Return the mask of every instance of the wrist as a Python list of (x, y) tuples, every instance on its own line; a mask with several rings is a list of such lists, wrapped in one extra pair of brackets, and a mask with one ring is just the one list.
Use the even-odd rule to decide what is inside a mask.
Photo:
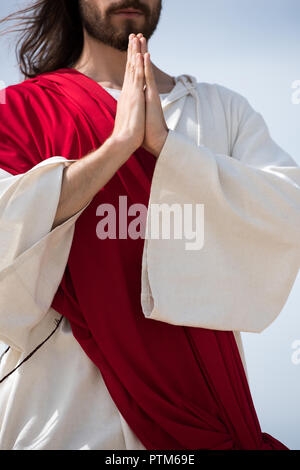
[(156, 140), (155, 144), (151, 147), (150, 151), (154, 156), (158, 158), (163, 148), (168, 136), (169, 132), (168, 128), (167, 130), (166, 128), (159, 136)]
[(126, 140), (122, 139), (119, 138), (113, 135), (112, 135), (106, 140), (105, 144), (111, 148), (112, 154), (115, 154), (119, 156), (121, 160), (125, 160), (126, 161), (134, 152), (136, 150), (130, 142)]

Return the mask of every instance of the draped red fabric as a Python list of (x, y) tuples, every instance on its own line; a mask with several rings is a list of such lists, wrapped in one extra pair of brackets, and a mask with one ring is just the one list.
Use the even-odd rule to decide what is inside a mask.
[[(100, 219), (97, 210), (101, 204), (111, 204), (116, 210), (117, 230), (119, 226), (119, 196), (126, 197), (128, 207), (134, 204), (148, 205), (152, 178), (157, 159), (140, 147), (98, 193), (76, 222), (74, 237), (66, 270), (53, 302), (53, 307), (69, 320), (74, 336), (93, 363), (99, 368), (112, 399), (133, 431), (147, 449), (266, 450), (283, 450), (287, 448), (271, 436), (261, 432), (245, 373), (233, 333), (172, 325), (144, 318), (141, 306), (141, 269), (144, 238), (117, 237), (100, 240), (95, 232)], [(62, 69), (24, 82), (7, 90), (7, 104), (1, 118), (0, 133), (3, 138), (0, 146), (1, 167), (15, 174), (26, 171), (44, 159), (58, 155), (68, 158), (81, 158), (104, 142), (113, 130), (117, 102), (99, 85), (84, 75), (72, 69)], [(136, 217), (128, 217), (128, 224)]]

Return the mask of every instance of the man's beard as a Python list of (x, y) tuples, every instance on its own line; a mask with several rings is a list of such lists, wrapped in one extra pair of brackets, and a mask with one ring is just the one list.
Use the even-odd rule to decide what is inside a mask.
[[(128, 47), (128, 38), (131, 33), (137, 34), (141, 32), (148, 41), (157, 27), (159, 21), (162, 8), (162, 0), (159, 1), (157, 6), (152, 12), (147, 5), (139, 1), (141, 0), (124, 0), (114, 4), (108, 8), (104, 17), (101, 14), (96, 5), (89, 1), (79, 0), (79, 6), (82, 23), (88, 34), (95, 39), (120, 51), (126, 51)], [(130, 19), (123, 20), (123, 27), (118, 29), (111, 23), (111, 15), (117, 10), (131, 8), (140, 10), (144, 15), (144, 19), (143, 26), (138, 28), (134, 19)]]

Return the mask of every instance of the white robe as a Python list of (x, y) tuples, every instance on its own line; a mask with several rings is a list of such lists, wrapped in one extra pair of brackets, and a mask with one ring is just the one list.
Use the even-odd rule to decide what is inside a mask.
[[(202, 203), (205, 207), (205, 246), (198, 252), (184, 250), (180, 241), (168, 242), (167, 248), (164, 240), (146, 240), (143, 257), (141, 301), (145, 317), (174, 324), (195, 326), (234, 331), (242, 358), (245, 364), (239, 331), (262, 331), (277, 317), (286, 301), (300, 267), (299, 235), (300, 231), (300, 167), (272, 141), (262, 117), (254, 111), (243, 97), (218, 85), (199, 84), (193, 76), (176, 77), (176, 86), (167, 97), (162, 97), (163, 109), (170, 132), (156, 166), (151, 187), (150, 203)], [(11, 347), (0, 364), (0, 381), (50, 335), (61, 316), (49, 307), (63, 274), (72, 242), (75, 222), (82, 211), (51, 231), (59, 199), (63, 169), (69, 161), (55, 156), (38, 165), (24, 175), (12, 176), (2, 170), (0, 176), (0, 339)], [(0, 449), (52, 450), (57, 449), (145, 449), (124, 420), (111, 398), (99, 371), (85, 354), (73, 336), (68, 320), (64, 318), (55, 333), (31, 358), (0, 384)]]

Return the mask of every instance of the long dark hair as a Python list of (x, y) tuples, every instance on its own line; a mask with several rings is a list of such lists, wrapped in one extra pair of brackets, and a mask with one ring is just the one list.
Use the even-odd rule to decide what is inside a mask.
[(1, 34), (12, 32), (17, 32), (20, 34), (16, 46), (16, 53), (19, 66), (21, 71), (26, 78), (32, 78), (41, 73), (48, 72), (61, 68), (72, 66), (77, 60), (82, 52), (83, 44), (83, 31), (78, 0), (38, 0), (28, 7), (11, 14), (0, 21), (0, 26), (10, 20), (16, 24), (11, 28), (6, 28)]

